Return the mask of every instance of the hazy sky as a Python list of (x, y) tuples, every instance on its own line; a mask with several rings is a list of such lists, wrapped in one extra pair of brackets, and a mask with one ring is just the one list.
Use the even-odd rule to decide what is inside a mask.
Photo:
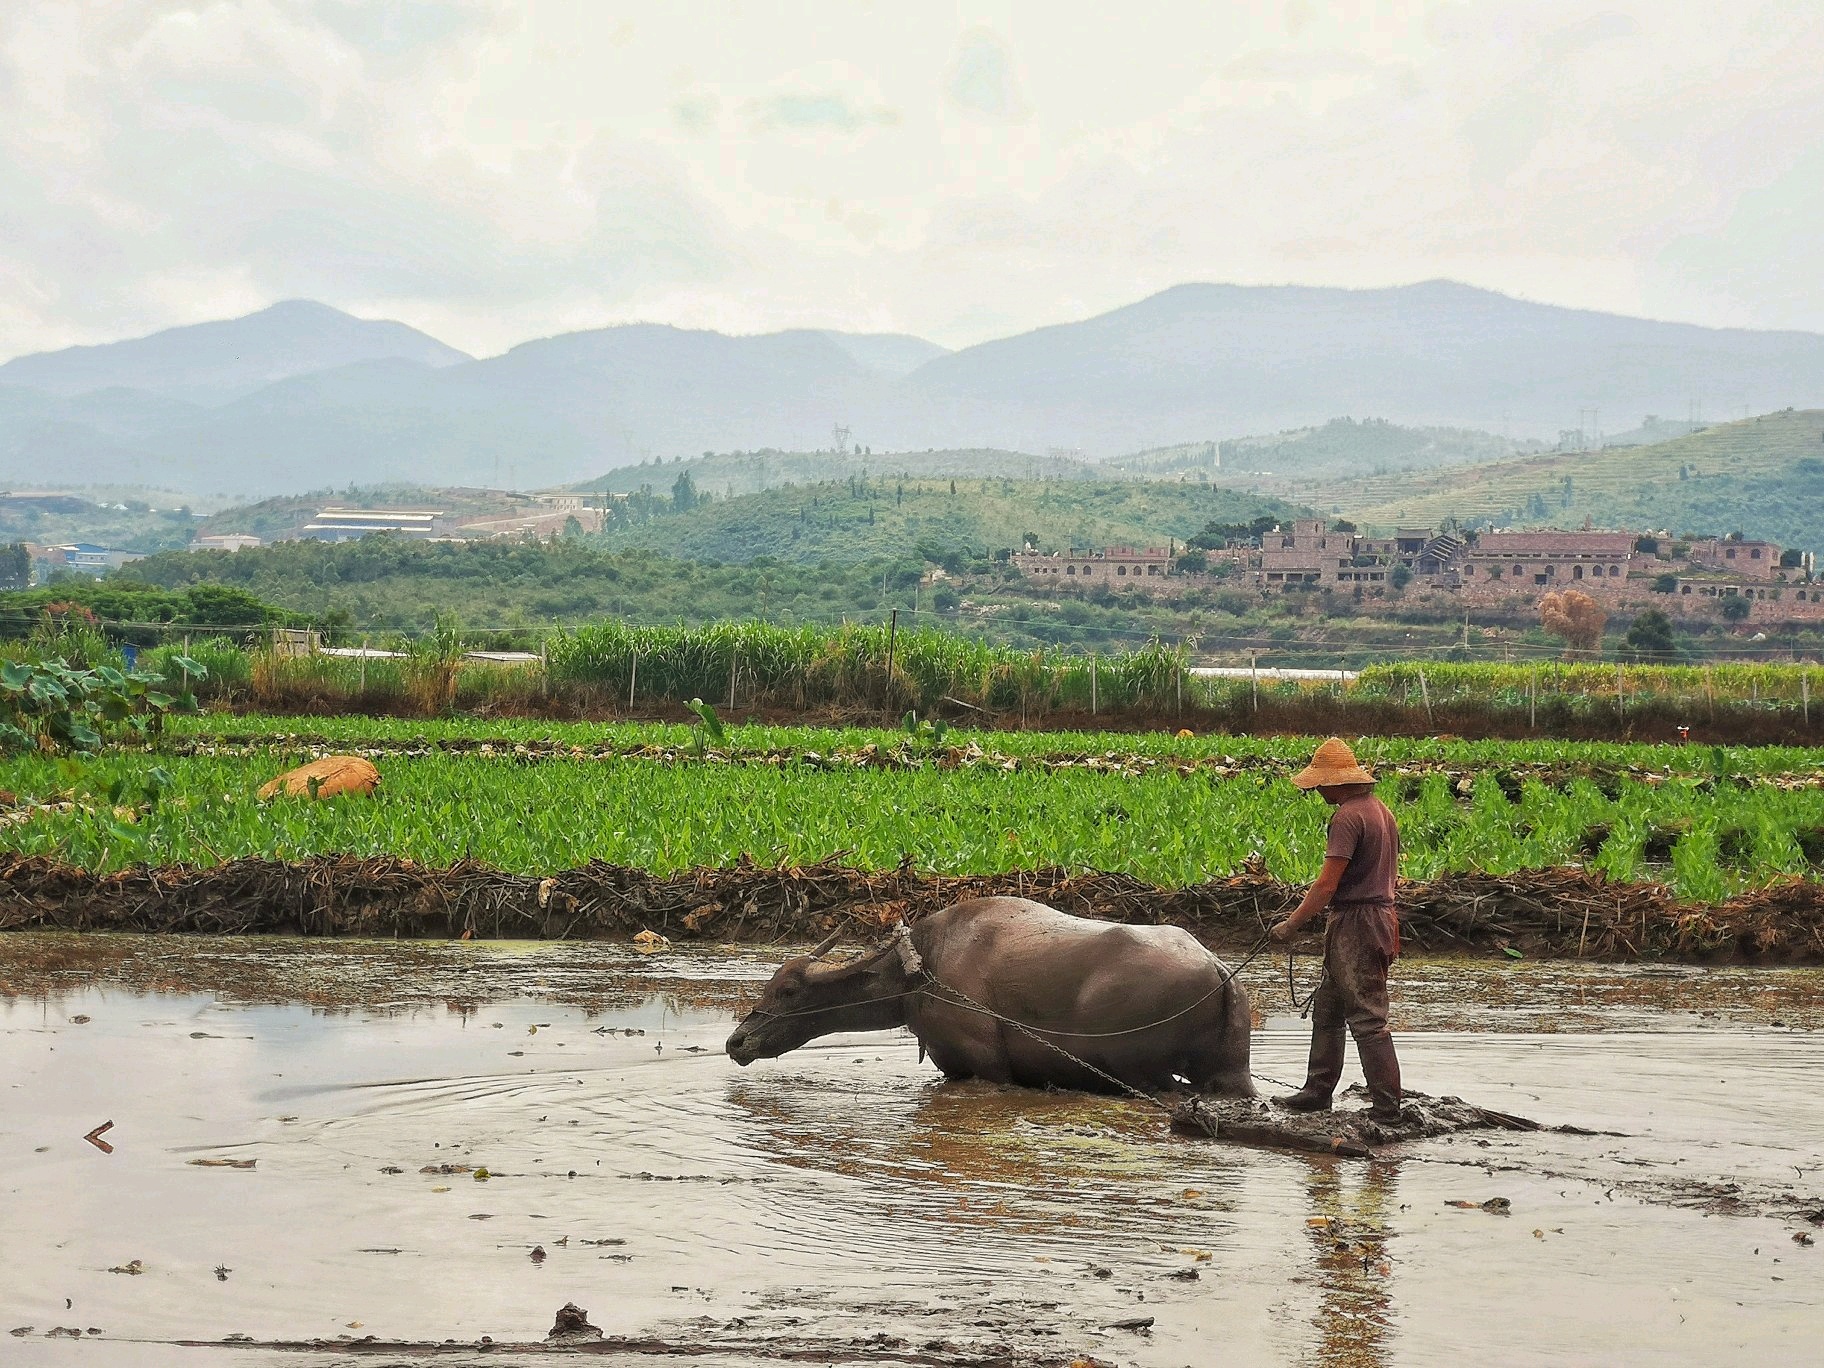
[(1448, 276), (1535, 299), (1708, 323), (1824, 329), (1824, 2), (1737, 0), (1191, 3), (805, 3), (567, 0), (0, 0), (0, 356), (234, 314), (293, 296), (407, 321), (483, 354), (546, 333), (639, 319), (751, 332), (795, 325), (914, 331), (951, 346), (1097, 312), (1185, 280), (1381, 285)]

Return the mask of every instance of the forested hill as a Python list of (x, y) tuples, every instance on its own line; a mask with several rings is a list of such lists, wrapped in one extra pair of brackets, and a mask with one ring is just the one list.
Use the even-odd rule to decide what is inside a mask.
[(1212, 520), (1245, 523), (1260, 514), (1289, 519), (1301, 511), (1288, 503), (1193, 482), (1087, 481), (1029, 482), (1003, 479), (908, 480), (853, 477), (847, 480), (777, 488), (728, 499), (714, 498), (683, 511), (662, 514), (642, 522), (620, 523), (605, 536), (608, 545), (657, 547), (684, 559), (745, 562), (763, 557), (798, 562), (850, 562), (909, 556), (937, 562), (956, 552), (985, 553), (1018, 547), (1029, 540), (1043, 550), (1114, 545), (1180, 546)]
[[(933, 563), (997, 583), (1020, 577), (992, 556), (1029, 534), (1042, 546), (1182, 543), (1212, 520), (1243, 523), (1258, 515), (1294, 516), (1292, 506), (1193, 483), (954, 481), (870, 482), (856, 480), (794, 487), (670, 510), (666, 499), (644, 501), (647, 520), (610, 533), (539, 541), (417, 542), (381, 535), (341, 544), (295, 541), (236, 552), (165, 553), (134, 563), (104, 582), (137, 581), (179, 591), (204, 582), (231, 585), (319, 623), (346, 623), (363, 630), (421, 627), (447, 615), (472, 628), (527, 628), (609, 615), (696, 621), (767, 614), (816, 621), (913, 603), (919, 576)], [(1140, 635), (1167, 620), (1131, 604), (1073, 606)], [(944, 606), (946, 592), (926, 593), (925, 606)]]
[(1824, 549), (1824, 410), (1789, 410), (1716, 426), (1677, 439), (1647, 446), (1552, 454), (1426, 476), (1413, 475), (1339, 485), (1325, 492), (1326, 506), (1347, 507), (1349, 517), (1368, 526), (1433, 525), (1446, 518), (1533, 527), (1580, 527), (1587, 521), (1597, 526), (1703, 534), (1740, 533), (1806, 549)]
[(771, 449), (754, 451), (714, 452), (667, 461), (653, 460), (618, 468), (570, 486), (573, 492), (633, 493), (647, 487), (654, 493), (667, 495), (680, 476), (688, 474), (698, 491), (720, 497), (744, 495), (789, 484), (805, 485), (856, 478), (872, 481), (998, 477), (1019, 480), (1109, 479), (1112, 473), (1086, 460), (1056, 455), (1041, 456), (997, 449), (953, 449), (912, 452), (787, 451)]

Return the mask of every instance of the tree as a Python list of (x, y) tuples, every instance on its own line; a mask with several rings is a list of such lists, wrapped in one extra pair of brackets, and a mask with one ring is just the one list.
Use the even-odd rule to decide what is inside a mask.
[(29, 588), (32, 571), (32, 561), (24, 542), (15, 542), (0, 548), (0, 589), (11, 590)]
[(1661, 610), (1649, 609), (1636, 617), (1627, 630), (1624, 639), (1627, 650), (1637, 662), (1672, 660), (1679, 654), (1670, 619)]
[(1279, 525), (1279, 520), (1271, 515), (1261, 515), (1246, 523), (1226, 523), (1213, 520), (1187, 541), (1187, 549), (1213, 550), (1222, 548), (1232, 541), (1258, 543), (1263, 536)]
[(575, 515), (566, 517), (562, 529), (562, 535), (566, 538), (576, 538), (584, 535), (584, 529), (580, 520)]
[(672, 504), (674, 512), (687, 512), (696, 506), (699, 501), (698, 491), (688, 471), (682, 471), (674, 482), (672, 489)]
[(1739, 622), (1746, 620), (1752, 612), (1752, 601), (1745, 596), (1737, 594), (1724, 597), (1720, 600), (1720, 614), (1726, 621)]
[(1652, 592), (1667, 594), (1675, 594), (1677, 587), (1677, 575), (1668, 571), (1659, 575), (1654, 578), (1651, 585)]
[(1208, 569), (1208, 559), (1206, 554), (1200, 550), (1181, 555), (1176, 562), (1176, 567), (1180, 573), (1205, 573)]
[(1390, 587), (1396, 591), (1403, 590), (1410, 582), (1413, 576), (1410, 567), (1399, 565), (1393, 568), (1389, 575), (1388, 580)]
[(1589, 595), (1579, 590), (1568, 589), (1551, 591), (1541, 600), (1540, 611), (1541, 626), (1548, 633), (1565, 641), (1568, 653), (1573, 651), (1594, 652), (1599, 650), (1607, 618), (1606, 611)]

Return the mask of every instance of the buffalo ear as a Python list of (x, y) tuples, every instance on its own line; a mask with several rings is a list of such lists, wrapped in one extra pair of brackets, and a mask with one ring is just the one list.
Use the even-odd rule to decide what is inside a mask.
[(838, 928), (817, 945), (810, 953), (811, 959), (820, 959), (837, 945), (842, 936), (842, 929)]

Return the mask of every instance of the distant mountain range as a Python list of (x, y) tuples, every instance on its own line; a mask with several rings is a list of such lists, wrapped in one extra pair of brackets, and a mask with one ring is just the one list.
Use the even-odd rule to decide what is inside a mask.
[(1647, 415), (1824, 405), (1824, 336), (1708, 329), (1532, 304), (1445, 281), (1376, 291), (1187, 284), (1098, 317), (951, 352), (914, 337), (800, 330), (742, 338), (642, 323), (530, 341), (500, 356), (476, 360), (402, 324), (359, 320), (317, 303), (288, 302), (242, 319), (169, 330), (142, 339), (19, 358), (0, 367), (0, 487), (122, 482), (259, 496), (359, 481), (542, 486), (584, 480), (640, 460), (768, 448), (805, 451), (829, 445), (836, 425), (874, 453), (993, 447), (1034, 454), (1062, 450), (1097, 462), (1140, 451), (1314, 425), (1345, 415), (1548, 439), (1591, 422), (1621, 430)]
[(360, 320), (324, 305), (308, 301), (288, 301), (239, 319), (174, 328), (139, 339), (24, 356), (0, 365), (0, 387), (18, 387), (66, 398), (111, 391), (133, 391), (198, 405), (217, 405), (293, 377), (376, 360), (408, 361), (432, 369), (474, 359), (400, 322)]

